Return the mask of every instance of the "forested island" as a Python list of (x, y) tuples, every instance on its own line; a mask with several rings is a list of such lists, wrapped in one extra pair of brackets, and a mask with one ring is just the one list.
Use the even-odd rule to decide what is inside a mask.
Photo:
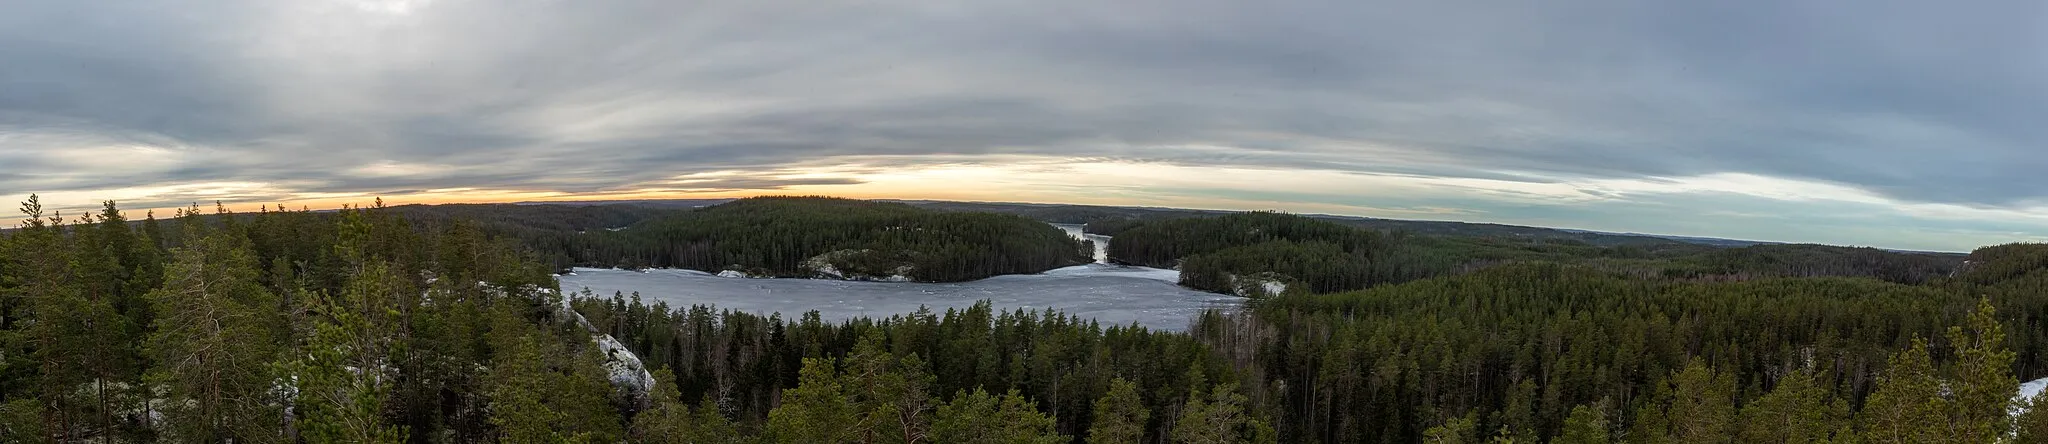
[[(1964, 257), (1802, 245), (1739, 247), (1402, 233), (1278, 213), (1154, 219), (1124, 227), (1111, 247), (1133, 241), (1125, 260), (1242, 276), (1287, 275), (1293, 285), (1237, 311), (1211, 311), (1180, 333), (1110, 325), (1047, 310), (1001, 310), (990, 305), (825, 322), (814, 312), (763, 315), (642, 301), (632, 296), (562, 292), (552, 275), (571, 248), (648, 252), (647, 263), (693, 257), (803, 274), (803, 260), (830, 251), (974, 244), (981, 228), (1024, 239), (990, 251), (1037, 251), (1012, 267), (1027, 270), (1069, 260), (1081, 250), (1058, 231), (1021, 216), (934, 211), (829, 199), (761, 199), (690, 210), (651, 210), (633, 205), (366, 207), (335, 212), (183, 210), (169, 219), (125, 215), (111, 202), (92, 215), (49, 215), (33, 198), (21, 207), (30, 221), (0, 237), (0, 442), (214, 442), (1213, 443), (1236, 442), (1408, 443), (2048, 442), (2048, 407), (2012, 415), (2019, 381), (2048, 374), (2048, 245), (1989, 246)], [(723, 234), (760, 249), (725, 251)], [(1000, 273), (1003, 264), (947, 270)], [(701, 256), (676, 253), (707, 239)]]
[[(558, 266), (589, 266), (629, 268), (660, 267), (734, 273), (755, 277), (788, 277), (937, 282), (966, 281), (1004, 274), (1026, 274), (1092, 262), (1090, 248), (1043, 223), (1019, 216), (973, 212), (948, 212), (924, 209), (904, 204), (823, 197), (760, 197), (733, 201), (686, 211), (648, 211), (620, 205), (573, 207), (541, 205), (502, 207), (493, 211), (516, 218), (549, 217), (583, 221), (571, 231), (559, 225), (535, 222), (502, 221), (494, 228), (500, 233), (526, 240), (545, 251), (553, 251)], [(400, 209), (432, 218), (462, 217), (465, 212), (423, 207)], [(587, 215), (580, 217), (557, 214), (563, 210)]]

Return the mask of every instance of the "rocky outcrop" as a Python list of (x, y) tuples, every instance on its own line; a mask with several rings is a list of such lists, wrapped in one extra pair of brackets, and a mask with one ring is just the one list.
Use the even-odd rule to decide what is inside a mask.
[[(865, 281), (901, 282), (910, 282), (916, 267), (901, 259), (888, 257), (890, 255), (870, 249), (850, 250), (833, 251), (808, 258), (803, 263), (803, 267), (811, 272), (813, 278)], [(914, 256), (914, 252), (900, 252), (896, 256)]]

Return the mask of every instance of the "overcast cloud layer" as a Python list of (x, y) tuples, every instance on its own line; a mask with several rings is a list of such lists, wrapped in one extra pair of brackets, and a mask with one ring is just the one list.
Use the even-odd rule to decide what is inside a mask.
[(582, 193), (695, 195), (775, 192), (1258, 208), (1952, 250), (2048, 236), (2048, 1), (1330, 1), (1031, 1), (317, 0), (10, 0), (0, 16), (0, 198), (38, 192), (71, 209), (110, 197), (136, 208), (200, 201), (270, 202), (384, 196), (496, 199)]

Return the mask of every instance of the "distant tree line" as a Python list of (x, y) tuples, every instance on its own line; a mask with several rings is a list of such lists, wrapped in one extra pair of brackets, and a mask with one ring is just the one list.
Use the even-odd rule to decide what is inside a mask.
[[(937, 405), (1014, 391), (1023, 407), (999, 416), (1036, 412), (1052, 425), (1020, 435), (1061, 442), (1570, 442), (1688, 443), (1697, 442), (2034, 442), (2048, 430), (2048, 408), (2009, 418), (2020, 375), (2047, 374), (2048, 266), (1984, 283), (1952, 278), (1918, 286), (1840, 277), (1702, 281), (1615, 273), (1588, 266), (1537, 262), (1513, 264), (1351, 293), (1278, 295), (1241, 312), (1211, 312), (1197, 318), (1188, 333), (1151, 332), (1137, 327), (1104, 327), (1052, 313), (994, 311), (986, 306), (825, 324), (812, 312), (795, 321), (711, 309), (644, 304), (636, 295), (579, 296), (574, 304), (604, 330), (625, 340), (652, 363), (674, 370), (677, 390), (663, 399), (720, 415), (696, 416), (736, 435), (784, 443), (793, 418), (841, 418), (810, 423), (875, 424), (836, 402), (792, 405), (792, 391), (842, 393), (856, 412), (893, 412), (917, 430), (937, 430)], [(846, 395), (847, 387), (902, 386), (849, 376), (875, 373), (883, 367), (884, 381), (920, 381), (910, 393)], [(871, 442), (856, 435), (801, 435), (817, 442)], [(2013, 262), (2048, 256), (2048, 246), (2028, 246)], [(1217, 425), (1207, 439), (1192, 434), (1202, 425)], [(899, 433), (899, 421), (872, 433)], [(2004, 259), (1979, 270), (2005, 270)]]
[(819, 274), (819, 264), (830, 265), (835, 272), (850, 277), (887, 277), (899, 274), (916, 281), (941, 282), (972, 280), (1003, 274), (1037, 273), (1054, 268), (1091, 262), (1092, 252), (1057, 228), (1022, 217), (982, 213), (938, 212), (901, 204), (814, 197), (769, 197), (746, 199), (650, 220), (617, 232), (589, 233), (579, 264), (672, 267), (710, 271), (737, 270), (767, 276), (811, 277)]
[(1903, 284), (1918, 284), (1949, 276), (1961, 265), (1963, 256), (1816, 245), (1759, 245), (1729, 248), (1671, 242), (1625, 243), (1603, 246), (1569, 238), (1417, 235), (1399, 231), (1385, 232), (1355, 227), (1327, 219), (1255, 211), (1210, 217), (1118, 219), (1090, 223), (1090, 233), (1115, 233), (1108, 252), (1112, 262), (1181, 269), (1183, 286), (1206, 291), (1264, 296), (1256, 287), (1266, 281), (1316, 293), (1338, 292), (1476, 270), (1500, 264), (1541, 261), (1578, 264), (1653, 277), (1701, 280), (1746, 280), (1779, 277), (1867, 277)]
[(1364, 288), (1383, 283), (1400, 282), (1448, 272), (1455, 264), (1417, 248), (1402, 235), (1360, 229), (1316, 219), (1280, 213), (1252, 212), (1213, 217), (1151, 220), (1118, 231), (1107, 251), (1111, 262), (1180, 269), (1182, 285), (1205, 291), (1243, 294), (1248, 280), (1277, 282), (1311, 292), (1330, 292)]
[[(1719, 280), (1748, 266), (1705, 270), (1685, 253), (1550, 240), (1530, 242), (1391, 236), (1366, 230), (1338, 231), (1259, 213), (1167, 231), (1138, 251), (1160, 261), (1239, 251), (1307, 264), (1371, 259), (1407, 248), (1449, 252), (1451, 271), (1346, 293), (1287, 292), (1238, 310), (1205, 312), (1183, 333), (1098, 324), (1055, 312), (994, 310), (991, 306), (825, 323), (812, 313), (795, 319), (646, 304), (629, 295), (560, 297), (542, 256), (463, 218), (413, 219), (380, 205), (337, 212), (182, 210), (172, 219), (131, 221), (110, 202), (97, 214), (66, 218), (45, 212), (34, 197), (21, 206), (29, 221), (0, 239), (0, 442), (1045, 442), (1239, 443), (1244, 442), (1707, 442), (2041, 442), (2048, 437), (2048, 406), (2012, 417), (2017, 381), (2048, 375), (2048, 244), (1981, 248), (1949, 273), (1805, 277), (1888, 268), (1836, 267), (1833, 252), (1760, 250), (1758, 274)], [(633, 350), (658, 376), (648, 400), (616, 385), (605, 354), (579, 318)], [(768, 202), (725, 217), (765, 225), (791, 213)], [(1317, 273), (1231, 257), (1227, 272)], [(894, 211), (802, 201), (799, 208), (859, 215)], [(761, 230), (803, 240), (802, 230)]]

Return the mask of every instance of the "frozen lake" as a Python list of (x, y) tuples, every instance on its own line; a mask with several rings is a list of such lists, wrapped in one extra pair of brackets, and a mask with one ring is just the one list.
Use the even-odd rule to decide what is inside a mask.
[[(700, 304), (760, 314), (782, 313), (786, 320), (815, 309), (827, 320), (841, 320), (860, 316), (883, 317), (916, 311), (919, 306), (929, 306), (937, 313), (949, 308), (966, 308), (981, 300), (989, 300), (996, 309), (1054, 309), (1079, 317), (1096, 319), (1106, 326), (1136, 323), (1158, 330), (1184, 330), (1193, 316), (1206, 309), (1240, 307), (1242, 298), (1190, 290), (1177, 286), (1178, 271), (1097, 263), (1051, 270), (1043, 274), (999, 276), (976, 281), (953, 283), (900, 283), (802, 279), (754, 279), (718, 276), (695, 270), (649, 270), (645, 272), (622, 270), (577, 268), (572, 275), (559, 276), (562, 290), (577, 293), (586, 288), (601, 296), (639, 292), (645, 303), (666, 302), (673, 308)], [(1097, 243), (1099, 262), (1109, 237), (1087, 235)], [(1079, 226), (1060, 226), (1080, 238)]]
[(1093, 259), (1098, 263), (1106, 263), (1107, 247), (1112, 237), (1093, 234), (1088, 234), (1083, 232), (1084, 225), (1074, 224), (1051, 224), (1065, 231), (1068, 235), (1077, 239), (1092, 241), (1094, 248)]

